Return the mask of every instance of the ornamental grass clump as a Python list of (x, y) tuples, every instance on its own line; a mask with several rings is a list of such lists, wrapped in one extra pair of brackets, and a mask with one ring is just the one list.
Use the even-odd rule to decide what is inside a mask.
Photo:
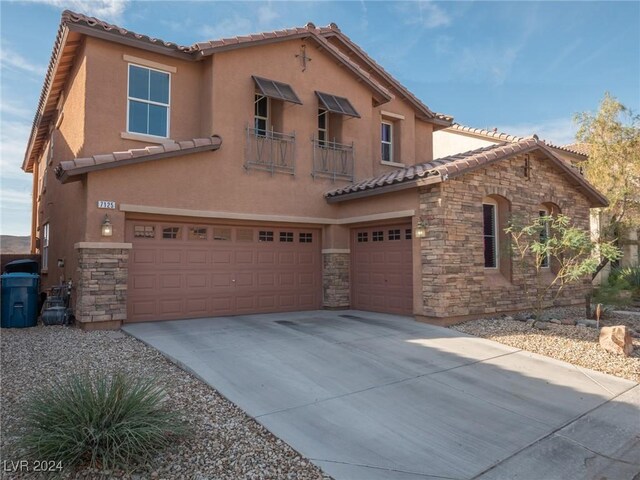
[(52, 386), (42, 389), (35, 393), (25, 406), (25, 435), (21, 438), (20, 445), (31, 458), (54, 460), (61, 463), (65, 468), (78, 466), (103, 469), (126, 468), (141, 464), (172, 442), (176, 436), (186, 434), (186, 428), (176, 412), (169, 411), (165, 405), (166, 394), (152, 380), (132, 377), (121, 373), (112, 375), (100, 374), (94, 377), (86, 374), (72, 376), (68, 380), (55, 382)]

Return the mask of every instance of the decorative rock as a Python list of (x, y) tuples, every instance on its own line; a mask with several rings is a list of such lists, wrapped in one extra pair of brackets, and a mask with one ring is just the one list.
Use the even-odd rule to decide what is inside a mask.
[(511, 321), (515, 320), (514, 319), (514, 317), (510, 316), (508, 316), (508, 315), (504, 317), (504, 320)]
[(549, 320), (549, 324), (550, 323), (558, 325), (562, 324), (562, 322), (560, 320), (553, 318)]
[(598, 324), (597, 321), (593, 320), (585, 319), (580, 319), (575, 322), (579, 325), (582, 325), (593, 328), (597, 328)]
[(548, 322), (540, 321), (536, 321), (533, 325), (534, 328), (541, 330), (548, 330), (549, 328), (549, 324)]
[(536, 322), (535, 319), (528, 319), (527, 321), (526, 319), (526, 324), (531, 327), (533, 327), (534, 326)]
[(566, 318), (565, 318), (560, 321), (562, 325), (575, 325), (576, 323), (576, 321), (572, 319)]
[(614, 354), (628, 356), (633, 352), (633, 347), (631, 333), (626, 326), (613, 326), (611, 327), (603, 327), (600, 332), (599, 342), (603, 349)]
[(576, 327), (584, 329), (588, 328), (586, 327), (588, 326), (582, 323), (578, 323), (577, 322)]

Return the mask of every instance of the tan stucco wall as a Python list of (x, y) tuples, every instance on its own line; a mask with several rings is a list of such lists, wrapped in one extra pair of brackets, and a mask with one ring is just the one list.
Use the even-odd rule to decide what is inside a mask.
[(86, 39), (87, 64), (87, 96), (90, 100), (90, 104), (86, 111), (86, 138), (85, 153), (91, 155), (142, 147), (149, 143), (121, 138), (121, 133), (126, 132), (127, 118), (127, 102), (128, 64), (136, 62), (124, 60), (124, 55), (140, 58), (177, 69), (175, 73), (171, 73), (169, 137), (176, 140), (182, 140), (208, 135), (212, 132), (201, 130), (201, 113), (205, 106), (201, 102), (200, 94), (202, 85), (204, 63), (198, 62), (191, 62), (148, 52), (138, 49), (93, 38)]
[[(37, 198), (37, 213), (38, 237), (42, 238), (42, 225), (48, 222), (50, 226), (49, 257), (48, 265), (42, 265), (48, 272), (42, 276), (43, 289), (71, 279), (77, 284), (77, 257), (73, 245), (81, 238), (84, 231), (86, 210), (86, 192), (84, 182), (77, 182), (67, 185), (60, 184), (55, 177), (54, 168), (62, 161), (82, 155), (85, 149), (86, 131), (85, 123), (87, 62), (86, 49), (81, 47), (63, 94), (65, 99), (61, 106), (61, 120), (58, 116), (58, 129), (53, 130), (51, 136), (53, 143), (53, 162), (48, 166), (47, 161), (49, 148), (47, 146), (38, 162), (38, 171), (41, 176), (46, 176), (46, 191)], [(57, 266), (57, 259), (64, 259), (64, 269)]]
[[(103, 130), (101, 135), (88, 134), (85, 152), (94, 154), (142, 145), (119, 138), (126, 121), (126, 64), (121, 57), (125, 53), (176, 66), (177, 72), (172, 75), (172, 138), (180, 139), (215, 133), (224, 140), (220, 150), (91, 173), (87, 177), (88, 226), (83, 241), (100, 241), (100, 225), (106, 211), (96, 209), (97, 200), (112, 200), (117, 203), (182, 209), (337, 219), (345, 216), (355, 216), (415, 208), (415, 197), (408, 194), (390, 199), (355, 203), (349, 206), (328, 205), (324, 200), (323, 193), (348, 183), (312, 177), (312, 136), (316, 133), (318, 101), (315, 90), (347, 97), (362, 117), (343, 120), (342, 143), (354, 142), (356, 150), (356, 180), (394, 169), (380, 164), (380, 110), (403, 115), (401, 147), (403, 160), (410, 164), (416, 161), (416, 144), (425, 149), (419, 159), (430, 157), (430, 143), (428, 139), (416, 142), (414, 128), (415, 116), (406, 102), (396, 100), (377, 108), (372, 107), (371, 90), (324, 52), (307, 47), (307, 51), (312, 60), (304, 73), (296, 54), (300, 53), (301, 40), (280, 43), (220, 53), (193, 66), (93, 40), (87, 45), (95, 52), (96, 72), (92, 72), (90, 93), (100, 92), (106, 98), (115, 98), (113, 105), (96, 107), (87, 117), (87, 130)], [(253, 122), (254, 84), (252, 74), (290, 84), (304, 105), (285, 104), (282, 131), (296, 134), (296, 176), (245, 169), (246, 126)], [(114, 234), (110, 241), (124, 242), (124, 212), (109, 211), (114, 227)], [(420, 131), (427, 137), (432, 127), (423, 124)], [(344, 235), (336, 235), (337, 243), (344, 247)], [(111, 72), (108, 83), (101, 78)], [(201, 100), (193, 105), (199, 91)], [(324, 248), (339, 248), (330, 243)], [(190, 114), (199, 107), (200, 113)]]
[(433, 157), (435, 159), (484, 147), (501, 143), (501, 140), (493, 140), (472, 135), (468, 135), (460, 132), (455, 132), (444, 130), (440, 130), (433, 133)]

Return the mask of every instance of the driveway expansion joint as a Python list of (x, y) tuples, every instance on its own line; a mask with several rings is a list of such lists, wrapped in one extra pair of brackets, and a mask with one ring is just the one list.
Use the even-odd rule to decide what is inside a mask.
[(458, 477), (453, 477), (430, 474), (411, 471), (378, 466), (333, 460), (311, 458), (307, 458), (312, 462), (320, 462), (337, 464), (342, 465), (346, 465), (372, 469), (418, 476), (428, 479), (455, 480), (465, 480), (464, 478)]
[[(602, 402), (581, 414), (569, 420), (552, 431), (523, 447), (507, 457), (493, 464), (470, 479), (470, 480), (474, 480), (478, 479), (485, 474), (519, 454), (525, 450), (545, 440), (554, 436), (563, 438), (567, 438), (557, 433), (561, 430), (582, 418), (588, 415), (597, 409), (610, 402), (639, 385), (635, 384), (609, 399)], [(587, 450), (597, 455), (605, 457), (606, 456), (587, 448)], [(578, 441), (573, 443), (575, 443), (579, 445)]]

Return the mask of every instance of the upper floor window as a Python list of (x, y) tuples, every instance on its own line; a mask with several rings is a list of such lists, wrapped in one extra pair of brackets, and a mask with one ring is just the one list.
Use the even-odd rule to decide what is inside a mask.
[(493, 203), (483, 203), (483, 223), (484, 245), (484, 268), (498, 268), (498, 242), (497, 219), (497, 204)]
[(270, 105), (269, 98), (263, 95), (256, 93), (254, 101), (254, 127), (256, 131), (256, 134), (265, 135), (269, 127), (269, 107)]
[(128, 100), (128, 114), (127, 131), (131, 133), (137, 133), (163, 137), (169, 137), (170, 86), (170, 73), (130, 64), (129, 69)]
[(394, 162), (393, 149), (394, 148), (393, 141), (393, 123), (385, 121), (381, 121), (381, 157), (382, 161), (387, 162)]
[(318, 109), (318, 141), (320, 146), (325, 146), (329, 138), (329, 131), (328, 118), (329, 114), (327, 110), (323, 109)]
[(42, 233), (42, 269), (47, 271), (48, 267), (48, 263), (49, 241), (49, 233), (50, 235), (49, 227), (49, 223), (45, 223), (43, 226)]

